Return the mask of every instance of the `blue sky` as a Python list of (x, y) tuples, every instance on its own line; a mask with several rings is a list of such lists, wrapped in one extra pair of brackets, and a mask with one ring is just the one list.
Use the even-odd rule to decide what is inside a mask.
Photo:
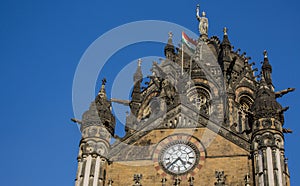
[[(67, 0), (38, 1), (34, 0), (13, 0), (0, 2), (0, 46), (1, 62), (0, 75), (1, 87), (0, 98), (2, 103), (0, 132), (1, 148), (0, 158), (2, 162), (0, 167), (1, 185), (10, 186), (73, 186), (77, 165), (76, 159), (80, 137), (79, 131), (76, 125), (70, 122), (70, 118), (74, 117), (72, 101), (72, 87), (74, 74), (82, 56), (91, 43), (103, 34), (118, 26), (134, 21), (149, 20), (161, 20), (176, 23), (198, 33), (198, 23), (195, 17), (195, 7), (197, 3), (201, 2), (201, 9), (206, 11), (210, 22), (209, 35), (216, 35), (222, 38), (222, 30), (224, 26), (229, 27), (229, 39), (236, 49), (240, 48), (250, 56), (258, 68), (263, 57), (262, 53), (264, 49), (268, 49), (270, 61), (273, 67), (273, 79), (276, 90), (280, 90), (289, 87), (295, 87), (299, 90), (279, 99), (283, 106), (290, 106), (290, 110), (286, 112), (285, 127), (293, 129), (294, 133), (286, 135), (286, 154), (289, 159), (289, 165), (292, 178), (292, 186), (300, 182), (300, 178), (296, 176), (300, 169), (300, 164), (297, 157), (300, 152), (298, 148), (300, 127), (297, 116), (300, 112), (300, 108), (296, 103), (300, 103), (299, 86), (299, 50), (300, 16), (297, 11), (300, 7), (299, 1), (293, 0), (280, 1), (276, 0), (260, 0), (244, 1), (233, 0), (223, 1), (218, 0), (202, 1), (191, 0), (179, 1), (162, 0), (143, 1), (139, 0), (121, 1), (109, 1), (91, 0), (87, 1)], [(106, 76), (108, 80), (107, 90), (111, 94), (112, 83), (118, 71), (132, 61), (144, 56), (163, 56), (163, 45), (158, 43), (140, 43), (122, 49), (114, 54), (107, 62), (100, 74), (95, 91), (99, 88), (101, 79)], [(174, 40), (179, 40), (181, 35), (174, 35)]]

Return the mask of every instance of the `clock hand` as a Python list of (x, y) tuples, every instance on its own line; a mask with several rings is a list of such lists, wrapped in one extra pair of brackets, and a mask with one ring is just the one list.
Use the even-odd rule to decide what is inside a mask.
[(182, 163), (184, 165), (188, 162), (183, 161), (179, 156), (179, 159)]
[(182, 158), (178, 157), (177, 159), (173, 161), (170, 165), (167, 166), (167, 170), (168, 169), (175, 163)]

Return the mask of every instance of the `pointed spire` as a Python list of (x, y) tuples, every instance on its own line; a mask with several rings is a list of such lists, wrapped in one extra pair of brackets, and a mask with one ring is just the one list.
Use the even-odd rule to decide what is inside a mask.
[(266, 77), (262, 76), (259, 83), (259, 88), (261, 88), (266, 87), (267, 83), (266, 84), (265, 78)]
[(171, 32), (168, 33), (169, 37), (168, 40), (168, 44), (173, 44), (172, 40), (173, 38), (173, 33)]
[(111, 102), (107, 100), (107, 96), (105, 88), (106, 82), (107, 82), (105, 78), (103, 78), (101, 88), (99, 92), (97, 98), (96, 96), (95, 102), (98, 112), (101, 122), (113, 136), (114, 133), (115, 127), (115, 118), (111, 111)]
[(115, 130), (115, 118), (111, 111), (111, 102), (107, 100), (107, 98), (105, 88), (106, 80), (105, 77), (102, 81), (102, 85), (100, 90), (94, 101), (91, 104), (88, 110), (82, 115), (81, 128), (80, 130), (82, 131), (86, 128), (92, 126), (104, 126), (108, 131), (111, 135), (113, 135)]
[(266, 50), (264, 50), (263, 55), (264, 55), (264, 59), (262, 67), (262, 76), (263, 76), (265, 80), (268, 85), (273, 86), (272, 83), (272, 76), (271, 78), (272, 71), (272, 67), (269, 62), (268, 55), (268, 54)]
[(142, 70), (141, 69), (142, 59), (138, 59), (137, 64), (138, 64), (137, 67), (136, 71), (134, 75), (134, 79), (133, 77), (134, 82), (141, 81), (143, 77)]
[(268, 55), (268, 53), (265, 49), (263, 53), (264, 57), (263, 66), (261, 66), (265, 69), (273, 71), (272, 70), (272, 68), (269, 62)]
[(272, 93), (272, 91), (268, 86), (264, 77), (265, 76), (261, 76), (261, 78), (259, 82), (258, 93), (256, 94), (261, 94), (260, 96), (262, 96), (262, 93), (263, 92), (267, 91), (266, 90), (271, 93)]
[(232, 60), (230, 54), (230, 53), (232, 49), (232, 47), (228, 37), (228, 30), (225, 26), (223, 30), (224, 35), (223, 36), (223, 40), (221, 44), (221, 48), (222, 50), (220, 54), (221, 54), (221, 61), (222, 59), (221, 65), (224, 62), (229, 62), (229, 64)]
[(104, 78), (103, 77), (102, 82), (101, 88), (98, 94), (100, 97), (106, 99), (107, 96), (106, 95), (105, 86), (106, 82), (106, 78)]
[(165, 45), (164, 53), (167, 59), (172, 60), (173, 62), (173, 58), (175, 53), (175, 48), (173, 44), (173, 34), (174, 33), (170, 32), (168, 34), (168, 41), (166, 47)]
[(142, 59), (138, 59), (138, 63), (136, 72), (135, 73), (133, 78), (134, 82), (134, 85), (133, 90), (131, 96), (131, 101), (129, 105), (130, 105), (131, 113), (133, 113), (136, 117), (138, 112), (138, 111), (140, 107), (141, 97), (141, 85), (143, 78), (143, 76), (141, 68)]
[(276, 101), (275, 93), (272, 88), (273, 87), (268, 86), (268, 83), (263, 75), (262, 75), (261, 79), (259, 83), (259, 86), (256, 93), (256, 97), (252, 106), (252, 110), (256, 119), (263, 118), (267, 118), (265, 117), (272, 118), (280, 118), (280, 117), (277, 111), (282, 109), (281, 105)]
[(223, 28), (223, 34), (224, 32), (223, 36), (223, 40), (221, 45), (225, 46), (229, 46), (230, 47), (230, 51), (232, 47), (228, 37), (228, 28), (226, 27)]

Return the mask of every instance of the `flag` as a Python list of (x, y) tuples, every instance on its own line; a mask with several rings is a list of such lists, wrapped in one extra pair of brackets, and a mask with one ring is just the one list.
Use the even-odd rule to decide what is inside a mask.
[(197, 45), (196, 41), (195, 41), (187, 36), (183, 31), (182, 34), (182, 43), (185, 44), (193, 53), (196, 49), (196, 45)]

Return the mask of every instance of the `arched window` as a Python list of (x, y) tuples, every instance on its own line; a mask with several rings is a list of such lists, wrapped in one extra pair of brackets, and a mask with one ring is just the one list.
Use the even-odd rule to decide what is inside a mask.
[(210, 96), (208, 92), (206, 90), (202, 89), (197, 89), (197, 90), (190, 98), (191, 103), (195, 106), (200, 113), (200, 114), (209, 115), (210, 113)]
[(246, 95), (242, 95), (239, 100), (239, 105), (238, 118), (238, 129), (239, 133), (243, 133), (243, 131), (248, 130), (250, 128), (249, 123), (249, 119), (248, 114), (250, 110), (251, 106), (253, 102), (253, 100), (250, 96)]

